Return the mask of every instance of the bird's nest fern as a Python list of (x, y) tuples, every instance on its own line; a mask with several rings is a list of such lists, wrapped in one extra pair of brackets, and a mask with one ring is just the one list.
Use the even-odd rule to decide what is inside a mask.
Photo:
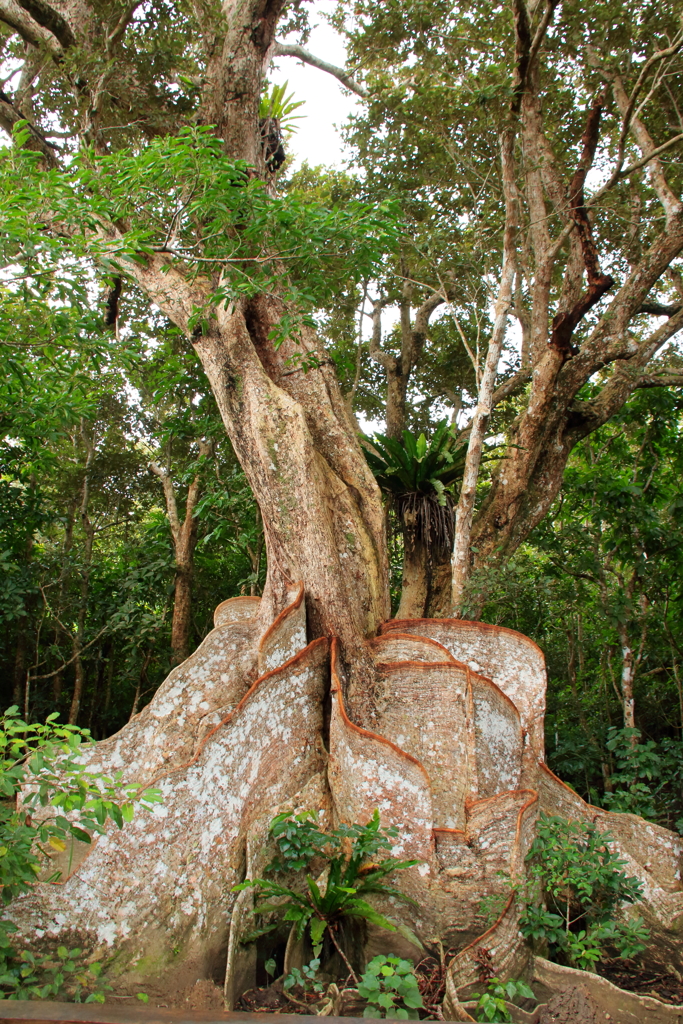
[(404, 429), (401, 441), (382, 434), (362, 437), (367, 459), (382, 492), (389, 496), (402, 527), (406, 540), (412, 544), (418, 541), (435, 554), (446, 554), (453, 546), (455, 520), (454, 511), (457, 493), (463, 477), (467, 448), (467, 438), (458, 438), (454, 427), (445, 419), (438, 423), (430, 440), (422, 433), (418, 436)]

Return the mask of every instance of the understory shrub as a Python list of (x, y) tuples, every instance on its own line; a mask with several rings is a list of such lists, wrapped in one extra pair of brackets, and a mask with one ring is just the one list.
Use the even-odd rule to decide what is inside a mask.
[(358, 994), (369, 1002), (362, 1015), (367, 1018), (419, 1019), (419, 1009), (423, 1008), (423, 1002), (412, 962), (399, 957), (379, 955), (373, 958), (362, 975), (358, 987)]
[[(110, 777), (88, 770), (78, 757), (91, 740), (88, 731), (57, 723), (58, 713), (50, 715), (45, 724), (23, 722), (15, 705), (0, 718), (0, 897), (6, 906), (18, 895), (29, 891), (37, 880), (56, 882), (62, 873), (51, 866), (51, 858), (66, 851), (71, 839), (91, 843), (93, 834), (102, 834), (109, 819), (119, 828), (133, 819), (136, 803), (147, 809), (161, 798), (158, 789), (141, 790), (137, 784), (124, 782), (120, 773)], [(102, 1002), (101, 964), (85, 962), (80, 949), (69, 950), (62, 946), (52, 955), (16, 948), (11, 939), (17, 928), (7, 919), (0, 916), (0, 999), (56, 998)]]
[(520, 997), (534, 1000), (534, 993), (527, 984), (521, 981), (511, 980), (504, 982), (496, 977), (491, 977), (488, 981), (486, 991), (480, 996), (476, 1006), (477, 1022), (510, 1022), (512, 1018), (506, 1003)]
[(569, 821), (557, 816), (540, 816), (534, 841), (527, 857), (527, 877), (520, 893), (524, 903), (520, 924), (523, 935), (535, 945), (546, 945), (551, 958), (584, 969), (590, 969), (599, 961), (615, 954), (622, 959), (634, 959), (645, 949), (649, 934), (640, 917), (628, 918), (618, 915), (624, 905), (637, 903), (642, 897), (643, 882), (626, 874), (624, 861), (610, 849), (611, 834), (598, 831), (592, 824)]
[[(270, 831), (279, 852), (266, 869), (266, 875), (282, 877), (282, 883), (273, 877), (250, 879), (234, 887), (234, 892), (254, 887), (258, 900), (253, 911), (257, 915), (273, 914), (292, 925), (297, 940), (309, 932), (315, 958), (319, 958), (326, 933), (356, 982), (356, 976), (340, 941), (339, 927), (343, 920), (357, 918), (393, 931), (405, 929), (380, 913), (367, 901), (367, 896), (390, 896), (409, 904), (415, 902), (388, 882), (386, 876), (417, 864), (416, 860), (402, 861), (384, 853), (394, 845), (398, 832), (395, 827), (382, 829), (378, 810), (367, 824), (342, 825), (327, 831), (320, 830), (316, 813), (307, 811), (297, 815), (287, 813), (276, 816), (271, 822)], [(261, 934), (276, 927), (277, 923), (260, 930)], [(315, 876), (310, 872), (315, 864)]]
[(610, 778), (615, 789), (602, 795), (602, 801), (610, 810), (633, 813), (683, 833), (683, 817), (680, 812), (683, 808), (683, 742), (667, 736), (658, 743), (653, 740), (642, 741), (640, 730), (634, 729), (618, 729), (610, 727), (606, 745), (614, 760), (616, 769)]

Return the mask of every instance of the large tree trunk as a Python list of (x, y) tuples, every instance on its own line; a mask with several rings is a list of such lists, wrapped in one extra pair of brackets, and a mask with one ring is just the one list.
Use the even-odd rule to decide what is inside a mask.
[[(229, 311), (218, 310), (216, 327), (195, 342), (235, 450), (252, 487), (263, 518), (269, 571), (261, 606), (265, 622), (281, 611), (290, 588), (301, 579), (305, 584), (310, 637), (335, 635), (354, 663), (363, 638), (372, 635), (388, 615), (387, 558), (382, 507), (378, 488), (363, 456), (333, 372), (325, 360), (319, 368), (292, 373), (285, 361), (297, 351), (293, 342), (285, 342), (276, 353), (267, 336), (284, 311), (278, 298), (264, 296)], [(315, 336), (307, 331), (301, 339), (298, 351), (322, 356)], [(362, 699), (362, 679), (354, 683), (354, 698)]]
[[(287, 311), (274, 293), (217, 307), (200, 331), (193, 328), (195, 310), (208, 308), (214, 283), (184, 272), (164, 253), (156, 252), (130, 269), (146, 296), (192, 339), (215, 394), (228, 433), (263, 514), (269, 569), (263, 598), (235, 597), (216, 608), (216, 627), (192, 656), (174, 669), (153, 699), (122, 731), (86, 753), (93, 770), (121, 770), (127, 780), (160, 787), (164, 803), (119, 832), (115, 829), (64, 858), (62, 884), (40, 883), (10, 908), (20, 934), (34, 945), (77, 944), (95, 957), (112, 957), (109, 973), (120, 994), (142, 989), (159, 998), (198, 977), (223, 977), (232, 993), (250, 949), (240, 943), (249, 927), (249, 900), (232, 892), (234, 884), (263, 870), (269, 859), (268, 822), (280, 810), (316, 809), (335, 821), (365, 821), (380, 807), (383, 825), (397, 827), (396, 852), (421, 861), (400, 879), (418, 906), (401, 914), (422, 939), (439, 938), (449, 945), (475, 941), (495, 951), (495, 969), (505, 975), (528, 962), (513, 898), (493, 928), (485, 932), (481, 900), (510, 892), (499, 873), (521, 882), (538, 808), (608, 825), (631, 870), (645, 880), (647, 916), (657, 940), (652, 962), (682, 967), (676, 935), (683, 907), (675, 837), (661, 828), (589, 808), (542, 766), (545, 673), (542, 654), (532, 642), (508, 630), (446, 619), (385, 623), (389, 613), (384, 520), (379, 491), (365, 460), (330, 365), (311, 331), (275, 350), (268, 336)], [(213, 10), (196, 5), (207, 63), (200, 120), (217, 126), (229, 155), (262, 169), (258, 114), (259, 94), (281, 3), (277, 0), (232, 0), (219, 19)], [(80, 1), (76, 12), (62, 5), (85, 40), (98, 36)], [(292, 355), (320, 356), (309, 373), (292, 369)], [(460, 978), (477, 969), (466, 947), (457, 966)], [(53, 11), (65, 47), (74, 30)], [(45, 21), (44, 2), (29, 5)]]

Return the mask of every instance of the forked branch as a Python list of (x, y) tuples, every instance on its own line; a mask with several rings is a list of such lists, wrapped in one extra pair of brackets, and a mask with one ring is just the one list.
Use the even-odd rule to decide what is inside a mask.
[(576, 327), (589, 311), (613, 285), (614, 280), (611, 276), (602, 273), (584, 198), (584, 186), (587, 173), (592, 166), (599, 136), (601, 114), (605, 104), (605, 94), (603, 90), (595, 99), (591, 107), (582, 140), (582, 153), (569, 190), (569, 203), (572, 220), (578, 234), (588, 281), (588, 288), (570, 310), (556, 315), (553, 321), (550, 344), (566, 356), (572, 351), (571, 338)]

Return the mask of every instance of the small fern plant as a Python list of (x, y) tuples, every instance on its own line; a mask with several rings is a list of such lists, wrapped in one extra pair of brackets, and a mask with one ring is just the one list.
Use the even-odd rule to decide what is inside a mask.
[(381, 434), (362, 437), (367, 459), (382, 491), (398, 498), (406, 494), (436, 495), (437, 501), (442, 507), (446, 507), (446, 492), (462, 479), (467, 447), (466, 443), (458, 440), (453, 428), (446, 419), (438, 422), (430, 441), (423, 432), (418, 437), (404, 429), (402, 442)]
[[(395, 842), (397, 828), (381, 828), (379, 812), (375, 811), (368, 824), (342, 824), (331, 831), (321, 831), (314, 812), (303, 812), (299, 815), (283, 814), (276, 816), (271, 823), (270, 833), (278, 848), (278, 854), (266, 870), (266, 874), (287, 874), (285, 885), (272, 878), (259, 878), (248, 880), (234, 887), (233, 892), (254, 887), (259, 898), (253, 912), (258, 915), (275, 914), (293, 924), (296, 940), (301, 939), (308, 929), (315, 957), (319, 956), (326, 933), (356, 982), (356, 976), (339, 941), (339, 926), (344, 919), (362, 919), (391, 931), (398, 930), (405, 934), (407, 930), (381, 914), (367, 902), (367, 896), (385, 896), (416, 905), (412, 899), (387, 881), (389, 875), (417, 864), (416, 860), (401, 861), (387, 854)], [(313, 862), (325, 867), (317, 880), (308, 871)], [(305, 874), (298, 882), (292, 879), (292, 872)]]
[(293, 115), (295, 111), (304, 105), (304, 101), (295, 101), (293, 92), (287, 95), (288, 81), (281, 85), (274, 87), (262, 95), (260, 102), (259, 117), (261, 121), (273, 121), (277, 122), (279, 129), (289, 133), (294, 133), (297, 129), (295, 123), (302, 119), (303, 115)]

